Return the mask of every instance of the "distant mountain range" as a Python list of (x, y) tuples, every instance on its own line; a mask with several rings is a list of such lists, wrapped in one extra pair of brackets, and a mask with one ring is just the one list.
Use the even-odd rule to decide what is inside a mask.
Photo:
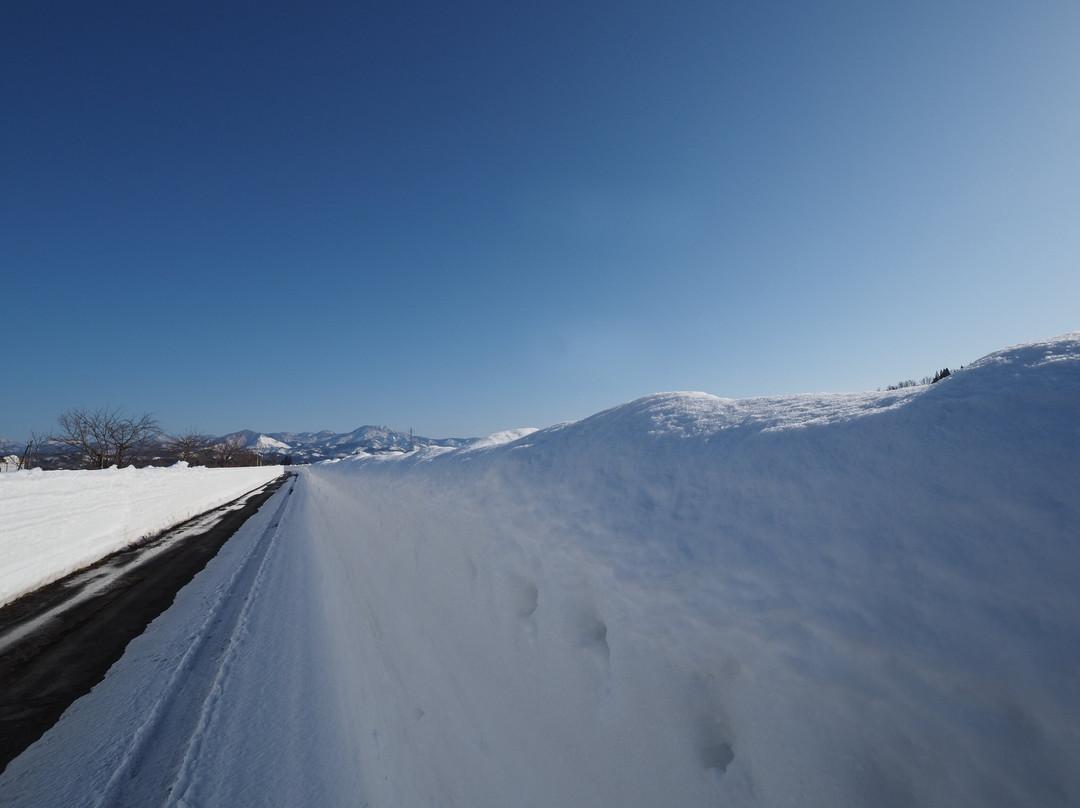
[(365, 453), (382, 453), (394, 451), (407, 451), (428, 446), (456, 447), (471, 443), (475, 438), (462, 439), (456, 438), (434, 439), (397, 431), (387, 427), (366, 425), (347, 433), (337, 433), (327, 430), (316, 432), (285, 432), (265, 433), (243, 430), (222, 436), (217, 440), (239, 440), (244, 448), (264, 454), (270, 454), (290, 457), (294, 463), (307, 463)]
[[(238, 441), (242, 448), (254, 451), (278, 462), (287, 457), (294, 463), (309, 463), (363, 453), (371, 454), (410, 450), (429, 446), (456, 447), (473, 442), (475, 438), (461, 439), (457, 438), (435, 439), (398, 431), (382, 426), (367, 425), (347, 433), (337, 433), (327, 430), (316, 432), (284, 432), (264, 433), (251, 430), (243, 430), (211, 438), (210, 442)], [(18, 443), (8, 440), (0, 440), (0, 455), (21, 454), (25, 448), (25, 443)], [(41, 449), (42, 456), (57, 454), (62, 448), (55, 444), (45, 444)], [(163, 435), (158, 439), (163, 447), (168, 439)]]

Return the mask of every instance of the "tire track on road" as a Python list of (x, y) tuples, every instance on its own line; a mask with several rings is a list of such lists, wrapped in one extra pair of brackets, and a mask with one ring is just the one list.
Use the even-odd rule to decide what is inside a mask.
[[(46, 732), (75, 700), (89, 692), (123, 654), (129, 642), (143, 632), (148, 624), (171, 605), (177, 592), (214, 557), (230, 536), (272, 496), (289, 477), (282, 477), (238, 500), (200, 516), (135, 547), (128, 548), (0, 609), (0, 771)], [(204, 534), (192, 535), (198, 525), (209, 527)]]
[(162, 696), (134, 735), (132, 742), (95, 805), (99, 808), (117, 805), (154, 805), (173, 804), (173, 787), (185, 777), (184, 764), (197, 752), (201, 732), (208, 723), (227, 676), (229, 660), (234, 656), (269, 555), (292, 503), (293, 477), (268, 525), (253, 543), (218, 595), (171, 676)]

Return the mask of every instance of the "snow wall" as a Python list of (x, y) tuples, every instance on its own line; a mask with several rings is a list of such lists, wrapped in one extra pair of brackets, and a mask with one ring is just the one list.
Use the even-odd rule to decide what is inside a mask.
[(88, 471), (23, 471), (0, 475), (0, 605), (92, 563), (138, 539), (148, 536), (237, 498), (282, 474), (282, 468), (271, 466), (226, 469), (190, 468), (182, 463), (169, 468), (116, 468)]
[(300, 515), (321, 581), (320, 588), (340, 729), (323, 741), (357, 763), (364, 805), (543, 806), (1066, 806), (1080, 800), (1080, 334), (998, 352), (932, 386), (884, 393), (804, 396), (736, 401), (695, 394), (658, 394), (569, 424), (459, 450), (336, 462), (302, 470)]

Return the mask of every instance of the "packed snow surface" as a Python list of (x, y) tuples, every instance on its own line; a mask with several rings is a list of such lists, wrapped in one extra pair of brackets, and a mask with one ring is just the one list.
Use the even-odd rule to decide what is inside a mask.
[(133, 467), (88, 471), (54, 471), (28, 470), (0, 475), (0, 605), (79, 569), (140, 538), (154, 534), (198, 514), (232, 500), (282, 474), (281, 467), (260, 467), (225, 469), (189, 468), (184, 462), (172, 467), (137, 469)]
[(349, 459), (303, 469), (293, 494), (280, 491), (111, 670), (108, 678), (0, 776), (0, 803), (45, 805), (622, 806), (1069, 806), (1080, 800), (1080, 333), (995, 353), (934, 385), (883, 393), (802, 396), (736, 401), (695, 393), (656, 394), (582, 420), (468, 447)]

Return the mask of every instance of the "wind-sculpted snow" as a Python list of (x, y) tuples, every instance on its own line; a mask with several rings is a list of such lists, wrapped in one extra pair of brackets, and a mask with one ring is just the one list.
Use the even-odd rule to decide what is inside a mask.
[(1080, 690), (1080, 544), (1080, 346), (1075, 336), (999, 352), (933, 386), (883, 393), (729, 401), (701, 394), (658, 394), (593, 416), (469, 453), (348, 461), (312, 470), (308, 482), (319, 496), (349, 586), (334, 590), (343, 633), (351, 615), (365, 615), (340, 650), (363, 685), (354, 720), (368, 726), (361, 761), (376, 804), (543, 805), (1066, 805), (1080, 800)]
[[(159, 739), (181, 748), (172, 800), (176, 805), (565, 806), (1063, 806), (1080, 804), (1080, 586), (1080, 334), (998, 352), (932, 386), (876, 394), (804, 396), (732, 402), (698, 393), (653, 395), (576, 422), (472, 445), (338, 461), (303, 470), (234, 634), (244, 653), (228, 653), (191, 740)], [(48, 762), (61, 750), (93, 758), (93, 782), (109, 780), (110, 750), (82, 728), (123, 705), (107, 682), (78, 707), (83, 723), (63, 722), (0, 777), (0, 797), (61, 793)], [(109, 676), (149, 690), (170, 644), (186, 649), (186, 634), (163, 617)], [(214, 566), (199, 587), (212, 591)]]
[(52, 471), (30, 470), (0, 475), (0, 605), (91, 563), (136, 540), (155, 533), (236, 498), (282, 474), (281, 467), (259, 467), (228, 469), (188, 468), (185, 462), (169, 468), (114, 468), (90, 471)]

